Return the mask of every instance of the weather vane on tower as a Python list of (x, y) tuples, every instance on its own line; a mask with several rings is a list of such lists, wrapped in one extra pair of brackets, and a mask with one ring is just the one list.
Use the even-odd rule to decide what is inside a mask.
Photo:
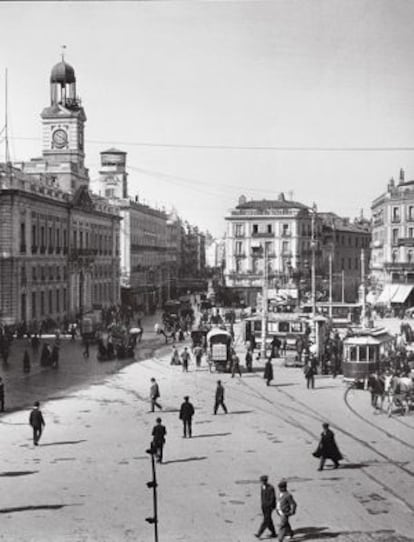
[(62, 50), (61, 54), (62, 58), (62, 62), (64, 62), (64, 56), (66, 48), (67, 48), (66, 45), (61, 45), (61, 50)]

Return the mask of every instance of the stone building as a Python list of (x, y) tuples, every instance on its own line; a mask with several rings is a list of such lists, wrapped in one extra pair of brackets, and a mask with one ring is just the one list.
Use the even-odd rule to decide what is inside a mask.
[(121, 217), (120, 246), (121, 270), (120, 275), (122, 302), (145, 312), (152, 312), (171, 296), (171, 292), (175, 289), (177, 273), (177, 255), (173, 250), (178, 249), (173, 224), (166, 212), (151, 207), (140, 202), (136, 196), (135, 200), (130, 199), (128, 193), (126, 153), (114, 148), (101, 152), (101, 163), (99, 183), (99, 192), (114, 206), (118, 208)]
[(317, 213), (322, 225), (321, 231), (322, 267), (325, 280), (323, 284), (324, 291), (328, 291), (329, 267), (329, 259), (332, 258), (332, 277), (333, 301), (355, 302), (358, 298), (358, 290), (362, 282), (363, 264), (365, 268), (365, 278), (368, 277), (370, 260), (371, 230), (370, 222), (362, 218), (351, 221), (347, 218), (340, 217), (334, 213)]
[(105, 200), (90, 193), (88, 171), (84, 164), (84, 128), (86, 116), (76, 92), (76, 81), (74, 69), (62, 59), (52, 70), (50, 80), (50, 105), (42, 111), (43, 141), (42, 157), (16, 164), (2, 164), (0, 170), (0, 189), (1, 227), (0, 238), (1, 320), (8, 323), (33, 320), (73, 318), (95, 308), (118, 303), (120, 299), (119, 276), (119, 211)]
[(392, 178), (388, 183), (386, 191), (376, 198), (371, 204), (372, 217), (371, 287), (378, 302), (388, 305), (401, 306), (411, 306), (414, 302), (413, 288), (414, 284), (414, 180), (406, 181), (404, 171), (401, 169), (398, 184)]
[[(264, 265), (266, 259), (269, 287), (278, 288), (292, 281), (294, 276), (297, 282), (309, 276), (312, 253), (312, 209), (299, 202), (287, 200), (282, 192), (276, 200), (255, 200), (247, 201), (244, 196), (240, 196), (238, 205), (226, 216), (227, 228), (225, 252), (226, 263), (225, 268), (225, 281), (227, 287), (235, 289), (248, 305), (255, 305), (257, 294), (262, 290)], [(314, 237), (320, 237), (321, 226), (315, 213), (314, 222)], [(318, 268), (321, 254), (320, 247), (315, 247)]]

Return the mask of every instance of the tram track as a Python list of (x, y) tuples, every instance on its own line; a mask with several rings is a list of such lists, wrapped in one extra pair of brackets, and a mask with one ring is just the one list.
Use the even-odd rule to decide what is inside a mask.
[[(382, 453), (369, 443), (332, 423), (331, 425), (338, 431), (353, 439), (354, 441), (378, 455), (388, 463), (403, 472), (403, 473), (412, 477), (414, 476), (414, 472), (394, 460), (385, 454)], [(393, 487), (388, 484), (367, 471), (362, 465), (361, 470), (366, 477), (377, 484), (386, 492), (392, 495), (401, 502), (412, 512), (414, 512), (414, 505), (401, 495), (401, 493), (394, 490)], [(283, 404), (276, 404), (256, 390), (252, 390), (252, 387), (245, 383), (243, 384), (254, 392), (258, 398), (263, 398), (270, 403), (274, 403), (274, 406), (278, 408), (282, 407), (286, 409), (288, 407), (283, 407)], [(285, 391), (279, 389), (280, 392), (285, 394), (293, 401), (305, 406), (309, 410), (314, 413), (315, 411)], [(319, 415), (308, 415), (319, 423), (321, 419)], [(295, 426), (300, 428), (300, 424), (296, 424)], [(301, 411), (302, 415), (307, 413)]]
[[(258, 399), (267, 404), (268, 408), (258, 405), (256, 401), (246, 400), (246, 391), (233, 386), (231, 388), (232, 395), (238, 395), (242, 394), (243, 398), (236, 398), (236, 401), (247, 407), (279, 419), (283, 422), (301, 431), (316, 440), (319, 439), (319, 434), (314, 432), (301, 422), (297, 416), (303, 416), (319, 423), (326, 420), (326, 416), (322, 417), (316, 410), (298, 399), (288, 392), (276, 386), (276, 390), (290, 399), (295, 406), (291, 405), (287, 406), (284, 402), (271, 399), (261, 392), (257, 390), (244, 379), (238, 380), (244, 389), (250, 390), (248, 394), (252, 398)], [(343, 428), (328, 420), (333, 428), (338, 432), (343, 434), (364, 448), (371, 451), (400, 472), (410, 477), (414, 477), (414, 472), (400, 463), (365, 440), (357, 436)], [(386, 493), (388, 493), (414, 513), (414, 505), (392, 487), (390, 484), (371, 473), (362, 465), (360, 471), (370, 480), (376, 484)], [(213, 386), (207, 386), (198, 382), (198, 387), (210, 392), (214, 390)], [(400, 444), (404, 444), (411, 449), (411, 444), (397, 437), (396, 441), (401, 440)], [(162, 366), (163, 360), (157, 357), (157, 365)], [(382, 429), (374, 424), (372, 425), (375, 429)], [(292, 416), (292, 411), (297, 414)], [(368, 420), (360, 420), (368, 423)], [(389, 433), (388, 438), (393, 434)]]

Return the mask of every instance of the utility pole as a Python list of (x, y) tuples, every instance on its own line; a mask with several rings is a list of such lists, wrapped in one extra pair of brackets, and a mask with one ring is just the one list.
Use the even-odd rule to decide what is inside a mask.
[(342, 270), (341, 275), (342, 293), (342, 303), (345, 303), (345, 274), (344, 270)]
[(311, 233), (312, 238), (311, 243), (312, 254), (311, 269), (311, 288), (312, 310), (312, 316), (314, 320), (316, 313), (316, 257), (315, 253), (316, 249), (315, 221), (317, 209), (315, 202), (312, 208)]
[(333, 297), (332, 270), (332, 252), (330, 252), (329, 255), (329, 316), (332, 320), (332, 310)]
[(157, 485), (155, 463), (155, 450), (152, 445), (146, 451), (151, 457), (152, 476), (152, 480), (149, 482), (147, 482), (147, 487), (153, 489), (153, 517), (148, 517), (144, 519), (149, 523), (154, 525), (154, 542), (159, 542), (158, 533), (158, 520), (157, 497)]
[(361, 249), (361, 274), (362, 306), (361, 324), (365, 327), (366, 321), (366, 305), (365, 284), (365, 254), (363, 249)]
[(261, 334), (261, 358), (264, 359), (266, 358), (266, 347), (267, 325), (268, 296), (268, 275), (267, 262), (266, 243), (263, 249), (263, 255), (264, 267), (263, 274), (262, 297), (262, 311)]

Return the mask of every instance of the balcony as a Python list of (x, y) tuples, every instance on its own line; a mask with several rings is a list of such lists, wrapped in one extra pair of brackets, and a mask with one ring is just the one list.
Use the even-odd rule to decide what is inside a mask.
[(247, 255), (243, 252), (239, 252), (241, 253), (237, 253), (233, 256), (236, 258), (245, 258), (246, 256)]
[(91, 263), (94, 261), (98, 251), (96, 249), (82, 248), (73, 248), (70, 250), (69, 259), (72, 261), (76, 261), (81, 262), (86, 264)]
[(411, 215), (407, 216), (406, 221), (409, 222), (414, 222), (414, 216), (409, 216)]
[(401, 218), (399, 217), (392, 217), (391, 220), (392, 223), (399, 223), (401, 222)]
[(245, 237), (245, 233), (243, 232), (235, 232), (234, 235), (235, 238), (243, 238)]
[(37, 245), (32, 245), (31, 250), (32, 254), (36, 254), (38, 250), (38, 249)]
[(273, 233), (275, 232), (252, 232), (252, 234), (251, 234), (253, 238), (273, 238), (275, 234)]
[(292, 236), (292, 232), (290, 231), (282, 231), (281, 236), (282, 237), (290, 237)]
[(399, 246), (414, 247), (414, 238), (410, 237), (405, 237), (407, 238), (398, 238), (398, 239), (397, 243), (392, 242), (394, 243), (392, 244), (396, 244)]
[(40, 248), (40, 252), (41, 254), (45, 254), (46, 252), (46, 248), (45, 246), (41, 246)]
[(414, 271), (414, 261), (413, 263), (403, 262), (387, 262), (383, 264), (385, 269), (388, 271), (393, 271), (391, 270), (400, 271), (407, 271), (411, 272)]

